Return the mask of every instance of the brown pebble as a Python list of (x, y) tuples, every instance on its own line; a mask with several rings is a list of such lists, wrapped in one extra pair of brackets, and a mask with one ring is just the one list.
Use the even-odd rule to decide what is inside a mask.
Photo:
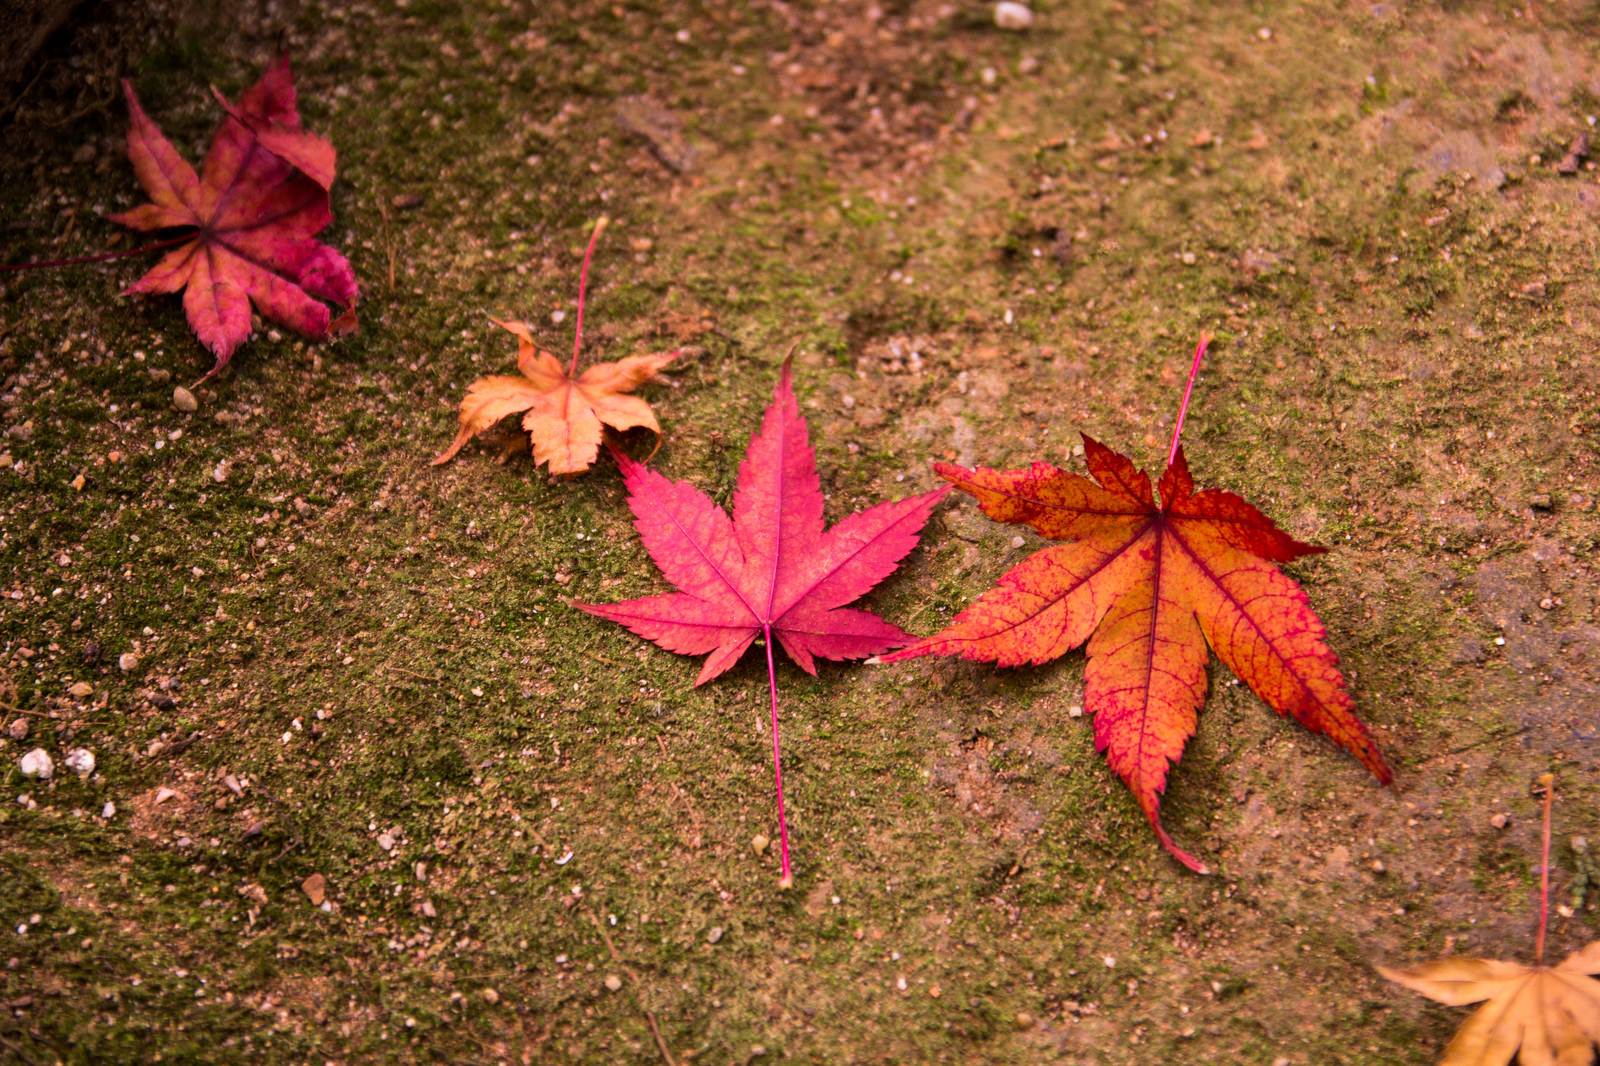
[(313, 873), (303, 880), (301, 884), (302, 890), (314, 906), (321, 906), (326, 899), (327, 885), (326, 878), (320, 873)]
[(198, 401), (191, 391), (181, 385), (175, 387), (173, 393), (173, 406), (179, 411), (185, 413), (194, 413), (199, 407)]

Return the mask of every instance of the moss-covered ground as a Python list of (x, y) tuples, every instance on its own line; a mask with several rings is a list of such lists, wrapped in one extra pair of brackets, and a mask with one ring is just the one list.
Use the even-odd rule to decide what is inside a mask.
[[(281, 47), (294, 55), (306, 122), (341, 150), (333, 229), (365, 286), (358, 334), (312, 346), (265, 325), (187, 415), (171, 399), (209, 365), (174, 299), (119, 299), (145, 261), (3, 276), (0, 302), (0, 699), (28, 736), (0, 742), (0, 1057), (8, 1061), (799, 1061), (1388, 1063), (1430, 1061), (1460, 1017), (1381, 982), (1371, 966), (1457, 952), (1526, 958), (1537, 906), (1537, 775), (1557, 773), (1554, 952), (1595, 938), (1600, 817), (1600, 640), (1594, 555), (1600, 543), (1600, 182), (1573, 145), (1600, 113), (1600, 14), (1589, 4), (1040, 3), (1030, 31), (1004, 33), (981, 3), (395, 2), (89, 6), (1, 119), (0, 200), (6, 261), (130, 246), (101, 216), (141, 200), (122, 149), (121, 75), (185, 154), (198, 159), (217, 115), (206, 84), (237, 94)], [(1076, 652), (1049, 667), (1000, 673), (965, 662), (780, 669), (797, 885), (785, 892), (752, 837), (775, 834), (760, 663), (694, 690), (696, 666), (565, 605), (662, 588), (631, 530), (613, 466), (558, 484), (492, 441), (435, 470), (466, 384), (512, 365), (515, 344), (487, 316), (527, 317), (557, 350), (569, 344), (579, 250), (596, 215), (612, 217), (590, 291), (589, 359), (686, 344), (683, 364), (646, 392), (666, 429), (655, 463), (727, 500), (743, 448), (791, 347), (834, 519), (870, 501), (933, 486), (929, 461), (1073, 463), (1080, 431), (1159, 464), (1196, 336), (1217, 337), (1184, 434), (1199, 479), (1240, 492), (1326, 554), (1296, 564), (1398, 780), (1379, 789), (1353, 760), (1270, 712), (1214, 663), (1208, 704), (1164, 806), (1168, 829), (1219, 872), (1198, 878), (1169, 860), (1093, 747)], [(952, 500), (871, 606), (915, 632), (930, 632), (1036, 545)], [(35, 746), (55, 756), (55, 778), (24, 778), (18, 763)], [(658, 145), (637, 133), (640, 113), (682, 128)], [(82, 780), (62, 764), (80, 746), (99, 762)]]

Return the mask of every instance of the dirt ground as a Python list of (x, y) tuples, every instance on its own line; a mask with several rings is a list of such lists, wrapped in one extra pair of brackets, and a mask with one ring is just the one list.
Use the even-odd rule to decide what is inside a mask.
[[(360, 333), (313, 346), (266, 325), (186, 414), (171, 399), (210, 365), (173, 298), (119, 299), (146, 259), (0, 277), (0, 703), (26, 739), (0, 738), (0, 1059), (11, 1061), (1425, 1063), (1465, 1015), (1383, 983), (1371, 967), (1457, 953), (1528, 958), (1537, 908), (1538, 774), (1558, 775), (1551, 952), (1580, 947), (1600, 924), (1600, 640), (1595, 563), (1600, 540), (1600, 178), (1580, 139), (1600, 136), (1600, 9), (1591, 3), (1185, 4), (1040, 0), (1031, 29), (1005, 32), (980, 2), (440, 2), (167, 6), (135, 0), (86, 7), (0, 118), (0, 205), (6, 262), (132, 246), (103, 216), (143, 199), (123, 152), (122, 75), (188, 158), (199, 158), (218, 114), (205, 86), (237, 94), (281, 48), (294, 56), (306, 123), (340, 148), (332, 240), (363, 279)], [(1080, 431), (1158, 465), (1196, 336), (1216, 335), (1184, 434), (1197, 479), (1238, 492), (1329, 553), (1288, 567), (1310, 592), (1397, 782), (1381, 789), (1353, 759), (1274, 715), (1216, 663), (1199, 728), (1163, 805), (1168, 830), (1218, 872), (1192, 876), (1160, 850), (1127, 792), (1094, 753), (1077, 652), (1045, 668), (1007, 671), (943, 660), (779, 670), (797, 885), (786, 893), (751, 838), (775, 833), (760, 662), (692, 690), (697, 666), (565, 605), (664, 589), (632, 532), (613, 465), (558, 484), (491, 441), (434, 470), (468, 382), (512, 367), (514, 344), (486, 316), (528, 317), (558, 350), (570, 343), (579, 251), (597, 214), (614, 218), (596, 261), (588, 321), (590, 359), (684, 343), (692, 355), (647, 392), (666, 430), (656, 465), (728, 499), (740, 456), (791, 345), (834, 520), (867, 502), (934, 486), (929, 460), (1076, 465)], [(870, 606), (914, 632), (930, 633), (1037, 544), (951, 500)], [(24, 778), (19, 761), (36, 746), (55, 757), (54, 779)], [(84, 779), (62, 765), (81, 746), (98, 758)]]

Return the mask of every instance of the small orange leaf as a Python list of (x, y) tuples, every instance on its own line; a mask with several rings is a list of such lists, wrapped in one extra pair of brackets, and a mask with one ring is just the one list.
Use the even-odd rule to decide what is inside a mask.
[(492, 375), (473, 382), (461, 404), (459, 432), (452, 442), (432, 463), (437, 466), (451, 460), (470, 438), (485, 431), (509, 415), (523, 413), (522, 427), (530, 433), (535, 465), (547, 465), (552, 474), (578, 474), (588, 469), (597, 457), (604, 425), (619, 430), (644, 427), (659, 436), (660, 428), (648, 403), (629, 394), (677, 357), (677, 352), (648, 354), (590, 366), (574, 379), (551, 352), (538, 348), (526, 323), (494, 321), (519, 338), (518, 375)]
[(589, 267), (597, 240), (610, 221), (601, 216), (591, 234), (581, 267), (573, 355), (565, 369), (555, 355), (538, 347), (526, 322), (491, 320), (519, 338), (518, 368), (521, 375), (493, 375), (473, 382), (461, 404), (459, 433), (447, 448), (432, 461), (435, 466), (449, 461), (471, 439), (509, 415), (523, 413), (522, 426), (529, 433), (536, 465), (547, 465), (552, 475), (580, 474), (596, 461), (605, 425), (620, 431), (643, 427), (660, 437), (660, 428), (648, 403), (629, 394), (677, 357), (678, 351), (634, 356), (588, 367), (580, 376), (577, 366), (582, 347), (584, 313)]

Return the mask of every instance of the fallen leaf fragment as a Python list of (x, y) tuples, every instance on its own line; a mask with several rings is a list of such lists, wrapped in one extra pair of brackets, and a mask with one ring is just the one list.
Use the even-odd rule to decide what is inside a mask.
[(183, 159), (141, 107), (131, 82), (123, 81), (131, 119), (127, 148), (136, 173), (152, 202), (109, 218), (139, 231), (190, 229), (193, 235), (168, 252), (156, 266), (124, 291), (128, 294), (184, 292), (184, 306), (192, 329), (216, 358), (208, 378), (222, 369), (251, 332), (251, 304), (265, 317), (316, 340), (330, 335), (331, 302), (350, 314), (358, 298), (358, 285), (348, 261), (337, 251), (312, 239), (333, 220), (328, 191), (335, 176), (335, 152), (329, 141), (301, 129), (291, 71), (286, 56), (275, 62), (235, 105), (218, 96), (227, 115), (215, 133), (200, 175)]
[(816, 675), (816, 659), (861, 659), (907, 642), (911, 635), (868, 611), (846, 607), (888, 577), (919, 541), (921, 529), (948, 488), (876, 505), (825, 528), (820, 480), (792, 384), (792, 367), (786, 361), (773, 400), (741, 463), (731, 518), (707, 495), (686, 482), (675, 482), (618, 452), (616, 458), (627, 487), (636, 528), (655, 563), (679, 591), (613, 604), (573, 604), (586, 612), (621, 623), (636, 634), (678, 654), (707, 656), (695, 684), (702, 685), (730, 669), (759, 637), (763, 640), (768, 668), (773, 753), (784, 883), (791, 881), (778, 734), (774, 641), (807, 673)]
[(678, 351), (632, 356), (614, 362), (594, 364), (578, 375), (577, 366), (582, 344), (583, 318), (589, 266), (596, 242), (609, 221), (602, 216), (590, 236), (581, 271), (573, 356), (566, 367), (550, 352), (539, 348), (527, 322), (491, 320), (519, 338), (518, 375), (498, 375), (482, 378), (470, 385), (460, 407), (458, 435), (432, 462), (436, 466), (450, 461), (468, 441), (510, 415), (523, 414), (522, 427), (529, 433), (535, 465), (547, 465), (552, 475), (582, 474), (596, 461), (605, 426), (620, 431), (644, 427), (659, 437), (660, 427), (648, 402), (628, 394), (652, 378), (679, 355)]
[(1545, 791), (1540, 915), (1534, 965), (1478, 958), (1449, 958), (1409, 968), (1376, 967), (1384, 977), (1440, 1003), (1455, 1006), (1484, 1003), (1459, 1030), (1445, 1050), (1439, 1066), (1505, 1066), (1515, 1058), (1523, 1066), (1584, 1066), (1595, 1061), (1595, 1047), (1600, 1044), (1600, 959), (1600, 941), (1592, 942), (1554, 967), (1542, 964), (1548, 920), (1551, 803), (1555, 795), (1553, 774), (1540, 778)]
[(1451, 1007), (1481, 1002), (1485, 1004), (1465, 1023), (1445, 1050), (1440, 1066), (1502, 1066), (1516, 1056), (1523, 1066), (1586, 1064), (1594, 1061), (1593, 1045), (1600, 1043), (1600, 980), (1600, 941), (1595, 941), (1554, 967), (1475, 958), (1449, 958), (1409, 968), (1377, 967), (1383, 977)]
[[(1205, 872), (1203, 864), (1176, 845), (1160, 824), (1159, 807), (1169, 771), (1194, 733), (1206, 690), (1207, 645), (1266, 703), (1352, 752), (1385, 784), (1392, 774), (1354, 710), (1335, 656), (1303, 590), (1273, 564), (1324, 550), (1296, 541), (1243, 499), (1220, 489), (1196, 491), (1176, 432), (1157, 503), (1150, 478), (1127, 458), (1084, 435), (1089, 479), (1039, 461), (1022, 470), (969, 469), (950, 463), (935, 463), (938, 474), (975, 498), (990, 519), (1028, 526), (1057, 544), (1022, 561), (940, 632), (884, 658), (892, 662), (936, 653), (1006, 665), (1043, 664), (1086, 642), (1085, 705), (1094, 718), (1096, 748), (1126, 783), (1165, 849), (1194, 871)], [(1190, 386), (1205, 348), (1202, 341), (1191, 373)]]

